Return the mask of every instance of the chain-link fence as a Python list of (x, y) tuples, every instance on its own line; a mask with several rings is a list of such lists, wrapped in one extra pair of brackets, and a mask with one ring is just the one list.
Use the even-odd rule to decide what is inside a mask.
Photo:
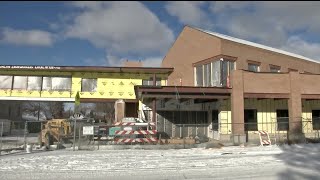
[(1, 151), (24, 150), (27, 144), (40, 145), (39, 136), (39, 134), (41, 130), (41, 123), (43, 122), (37, 121), (12, 121), (4, 119), (3, 119), (1, 120), (0, 121), (0, 147), (1, 147), (0, 151)]
[(320, 119), (318, 118), (305, 119), (303, 118), (295, 119), (295, 121), (289, 121), (289, 117), (281, 117), (283, 118), (278, 118), (270, 122), (261, 122), (255, 123), (251, 122), (245, 123), (213, 123), (212, 126), (214, 130), (219, 131), (220, 137), (225, 137), (223, 141), (230, 141), (231, 137), (233, 134), (232, 127), (236, 128), (241, 129), (243, 128), (246, 136), (246, 142), (254, 142), (258, 143), (260, 139), (259, 138), (259, 131), (264, 131), (268, 133), (273, 144), (291, 143), (289, 141), (296, 141), (308, 143), (311, 142), (320, 142)]

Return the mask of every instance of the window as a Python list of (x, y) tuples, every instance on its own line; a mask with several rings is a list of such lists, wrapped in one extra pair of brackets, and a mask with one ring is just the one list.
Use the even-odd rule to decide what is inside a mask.
[(5, 76), (1, 75), (0, 78), (0, 83), (1, 81), (0, 85), (0, 89), (11, 89), (12, 87), (12, 76)]
[(254, 72), (259, 72), (260, 70), (260, 66), (257, 64), (252, 63), (248, 63), (248, 70)]
[(43, 77), (37, 76), (28, 76), (27, 85), (27, 90), (39, 90), (37, 91), (41, 90), (42, 78)]
[(14, 76), (13, 89), (22, 90), (26, 90), (27, 88), (27, 76)]
[(244, 112), (244, 117), (245, 127), (245, 131), (256, 131), (258, 130), (257, 125), (257, 110), (255, 109), (245, 109)]
[(196, 86), (203, 86), (203, 67), (204, 66), (200, 65), (196, 67)]
[(299, 72), (297, 71), (299, 70), (295, 69), (288, 68), (288, 72), (294, 71), (295, 72)]
[(195, 85), (197, 86), (212, 87), (224, 87), (228, 85), (228, 78), (230, 77), (231, 71), (235, 69), (235, 65), (233, 61), (222, 59), (223, 60), (218, 60), (210, 62), (211, 63), (198, 65), (195, 68)]
[(84, 78), (82, 79), (81, 90), (83, 92), (96, 92), (97, 88), (97, 79), (88, 79)]
[(272, 65), (270, 65), (270, 72), (278, 72), (276, 73), (280, 72), (281, 67)]
[[(149, 78), (151, 79), (143, 79), (142, 81), (142, 85), (147, 86), (153, 86), (153, 77)], [(156, 78), (156, 86), (161, 86), (161, 78)]]
[(71, 90), (71, 78), (69, 77), (43, 77), (43, 81), (42, 88), (44, 90), (48, 90), (63, 91), (67, 91)]
[(204, 86), (206, 87), (211, 86), (211, 63), (207, 64), (205, 64), (204, 67)]
[(277, 130), (280, 131), (285, 131), (289, 130), (289, 117), (288, 110), (278, 110), (276, 111), (277, 117), (277, 126), (278, 126)]
[(320, 110), (312, 110), (312, 120), (313, 130), (320, 130)]
[(212, 130), (217, 131), (219, 131), (219, 111), (217, 110), (212, 110)]

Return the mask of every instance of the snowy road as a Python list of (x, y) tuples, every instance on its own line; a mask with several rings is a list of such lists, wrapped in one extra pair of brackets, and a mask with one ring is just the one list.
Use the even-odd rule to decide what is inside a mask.
[(88, 151), (71, 151), (65, 150), (46, 152), (18, 155), (10, 155), (0, 156), (0, 180), (11, 179), (300, 179), (319, 179), (320, 175), (320, 145), (308, 144), (304, 145), (263, 147), (225, 147), (221, 149), (193, 149), (171, 150), (110, 150)]

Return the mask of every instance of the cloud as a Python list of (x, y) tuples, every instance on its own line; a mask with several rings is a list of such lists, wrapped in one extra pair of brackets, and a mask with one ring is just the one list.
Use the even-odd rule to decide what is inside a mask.
[(52, 45), (54, 41), (54, 37), (53, 36), (50, 32), (39, 30), (17, 30), (9, 28), (4, 28), (1, 32), (1, 37), (0, 41), (6, 43), (18, 45), (35, 46), (50, 46)]
[[(318, 34), (320, 31), (320, 21), (316, 18), (320, 16), (320, 11), (317, 10), (320, 8), (320, 2), (227, 2), (220, 1), (211, 3), (210, 8), (211, 12), (217, 17), (217, 24), (220, 28), (234, 36), (278, 48), (285, 49), (292, 52), (301, 54), (311, 58), (319, 57), (320, 51), (316, 52), (316, 50), (320, 44), (315, 42), (309, 42), (303, 39), (307, 39), (308, 33)], [(302, 46), (300, 49), (297, 47)]]
[(320, 44), (318, 43), (309, 43), (297, 36), (293, 36), (289, 38), (287, 42), (282, 48), (284, 50), (286, 50), (290, 52), (294, 52), (304, 56), (319, 60), (320, 60)]
[(202, 6), (206, 4), (206, 2), (196, 1), (171, 1), (173, 2), (168, 2), (165, 7), (166, 11), (172, 16), (173, 16), (177, 17), (179, 22), (183, 24), (193, 25), (196, 26), (200, 26), (209, 25), (209, 20), (206, 13), (205, 12), (202, 8)]
[(97, 47), (106, 49), (107, 53), (117, 56), (130, 55), (137, 55), (164, 54), (174, 40), (173, 32), (169, 29), (167, 25), (159, 21), (156, 15), (155, 15), (141, 3), (137, 2), (75, 2), (71, 4), (82, 11), (75, 17), (66, 29), (65, 35), (70, 38), (77, 38), (89, 41)]

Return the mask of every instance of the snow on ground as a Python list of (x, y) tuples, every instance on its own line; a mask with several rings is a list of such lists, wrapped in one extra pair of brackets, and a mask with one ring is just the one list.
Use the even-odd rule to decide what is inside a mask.
[(70, 179), (139, 179), (143, 178), (148, 179), (253, 179), (288, 179), (311, 179), (320, 177), (320, 144), (301, 144), (297, 145), (292, 145), (256, 147), (241, 147), (237, 146), (225, 147), (218, 149), (206, 149), (202, 148), (184, 149), (156, 150), (107, 150), (85, 151), (60, 150), (56, 151), (38, 152), (27, 154), (6, 155), (0, 156), (0, 179), (17, 179), (20, 175), (27, 179)]

